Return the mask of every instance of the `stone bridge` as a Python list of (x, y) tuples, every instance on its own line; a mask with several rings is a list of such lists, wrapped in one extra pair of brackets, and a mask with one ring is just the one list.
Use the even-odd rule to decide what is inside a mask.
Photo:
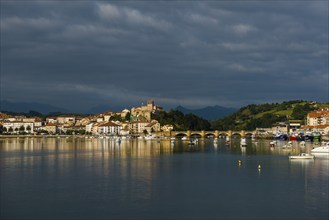
[(185, 136), (189, 137), (194, 136), (198, 136), (202, 138), (204, 138), (208, 136), (213, 136), (216, 138), (218, 138), (220, 136), (227, 136), (231, 138), (233, 136), (237, 135), (243, 138), (249, 135), (250, 136), (256, 136), (257, 132), (258, 131), (244, 131), (246, 130), (238, 131), (217, 131), (219, 130), (211, 131), (193, 131), (187, 130), (189, 131), (178, 131), (162, 132), (158, 132), (155, 134), (167, 137)]

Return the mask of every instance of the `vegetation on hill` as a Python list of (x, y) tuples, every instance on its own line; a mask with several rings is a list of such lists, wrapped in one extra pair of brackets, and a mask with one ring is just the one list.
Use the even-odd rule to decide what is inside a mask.
[(253, 104), (240, 108), (238, 111), (221, 119), (215, 120), (212, 124), (212, 128), (215, 130), (254, 130), (257, 128), (262, 128), (271, 127), (273, 123), (279, 122), (283, 122), (289, 120), (301, 120), (302, 125), (304, 123), (308, 112), (321, 108), (329, 108), (329, 103), (318, 103), (299, 100), (295, 100), (293, 101), (288, 101), (281, 103), (269, 103), (257, 105)]
[(174, 126), (174, 130), (208, 130), (211, 128), (211, 124), (208, 121), (193, 114), (186, 114), (186, 115), (179, 111), (175, 110), (171, 110), (167, 112), (166, 111), (162, 111), (155, 115), (152, 115), (152, 119), (156, 120), (162, 125), (170, 124)]
[[(241, 108), (237, 111), (223, 118), (215, 120), (211, 123), (207, 120), (190, 113), (189, 114), (185, 114), (178, 110), (162, 111), (152, 115), (152, 119), (156, 120), (162, 125), (170, 124), (174, 126), (174, 130), (231, 130), (254, 130), (257, 128), (266, 128), (270, 127), (277, 122), (284, 122), (290, 120), (301, 120), (302, 125), (304, 123), (308, 112), (318, 109), (325, 108), (329, 108), (329, 103), (320, 103), (298, 100), (293, 101), (288, 101), (280, 103), (268, 103), (256, 105), (255, 103)], [(3, 112), (3, 117), (9, 117), (9, 115), (24, 115), (28, 117), (39, 117), (43, 119), (51, 116), (53, 117), (62, 115), (64, 113), (56, 112), (47, 114), (43, 114), (35, 111), (31, 111), (27, 113)], [(111, 120), (125, 121), (129, 119), (130, 113), (127, 117), (122, 119), (120, 115), (111, 116)], [(88, 116), (83, 114), (74, 114), (64, 114), (65, 115), (73, 115), (79, 117), (83, 117)]]

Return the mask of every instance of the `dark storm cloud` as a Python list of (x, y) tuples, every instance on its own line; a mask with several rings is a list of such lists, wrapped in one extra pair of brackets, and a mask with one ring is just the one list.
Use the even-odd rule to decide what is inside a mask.
[(251, 103), (272, 102), (293, 99), (305, 99), (321, 101), (328, 101), (328, 3), (324, 1), (310, 2), (301, 1), (265, 2), (254, 1), (240, 2), (158, 2), (142, 1), (132, 2), (102, 1), (98, 2), (52, 1), (30, 1), (28, 2), (1, 2), (1, 81), (2, 99), (55, 103), (75, 110), (88, 108), (101, 103), (129, 106), (151, 98), (163, 106), (185, 105), (191, 107), (197, 107), (209, 105), (239, 106)]

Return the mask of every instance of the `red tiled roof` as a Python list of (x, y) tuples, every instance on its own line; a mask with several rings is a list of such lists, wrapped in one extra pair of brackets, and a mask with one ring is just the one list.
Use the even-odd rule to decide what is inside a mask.
[(329, 127), (329, 125), (313, 125), (315, 126), (309, 125), (305, 125), (304, 128), (317, 128), (324, 129), (328, 127)]
[(316, 118), (320, 117), (329, 116), (329, 111), (327, 110), (322, 110), (320, 111), (316, 111), (310, 112), (308, 113), (308, 117), (312, 118)]
[(55, 126), (57, 125), (53, 123), (49, 123), (44, 126)]

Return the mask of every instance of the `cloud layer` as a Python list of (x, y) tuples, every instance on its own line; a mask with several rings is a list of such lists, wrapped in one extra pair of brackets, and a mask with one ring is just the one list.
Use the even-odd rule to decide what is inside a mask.
[(87, 2), (39, 1), (17, 2), (1, 2), (1, 99), (15, 101), (37, 101), (66, 107), (76, 111), (83, 111), (95, 105), (106, 104), (117, 106), (129, 106), (143, 102), (147, 99), (153, 99), (159, 104), (166, 107), (181, 105), (189, 107), (202, 107), (208, 105), (217, 105), (237, 107), (251, 103), (274, 102), (293, 99), (328, 101), (328, 2), (324, 1), (241, 2), (154, 2), (150, 1), (124, 2)]

